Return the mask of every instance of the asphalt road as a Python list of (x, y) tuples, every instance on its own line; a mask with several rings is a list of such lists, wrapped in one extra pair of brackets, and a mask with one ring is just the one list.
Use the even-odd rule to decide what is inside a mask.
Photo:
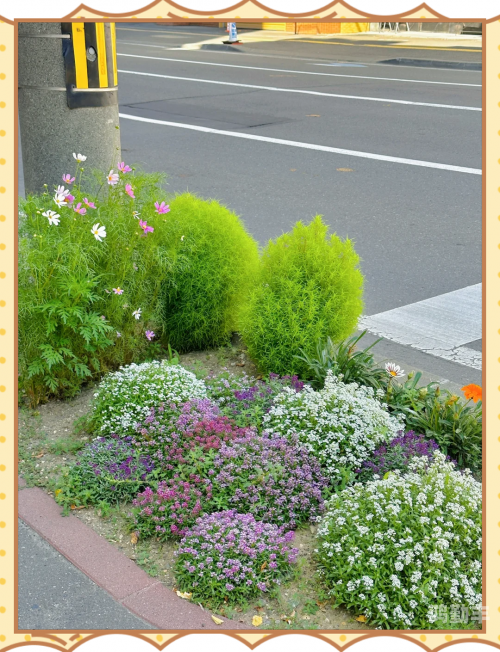
[(76, 630), (101, 629), (119, 630), (136, 629), (153, 629), (153, 626), (132, 614), (73, 565), (25, 523), (19, 519), (18, 524), (18, 565), (19, 571), (18, 594), (18, 628), (26, 630), (48, 629), (53, 630), (63, 629)]
[[(481, 283), (481, 71), (388, 65), (379, 62), (401, 56), (456, 62), (481, 62), (481, 51), (468, 48), (404, 49), (353, 41), (295, 39), (242, 44), (239, 52), (208, 49), (182, 49), (183, 45), (197, 43), (225, 32), (204, 27), (172, 27), (136, 24), (118, 28), (119, 93), (123, 155), (127, 161), (140, 162), (146, 170), (165, 170), (171, 192), (191, 191), (220, 201), (238, 213), (261, 244), (291, 228), (297, 220), (308, 221), (319, 213), (338, 235), (354, 239), (365, 276), (365, 315), (373, 315)], [(476, 350), (481, 344), (477, 332), (469, 338)], [(356, 58), (356, 65), (340, 65)], [(208, 132), (196, 131), (196, 127), (209, 128)]]

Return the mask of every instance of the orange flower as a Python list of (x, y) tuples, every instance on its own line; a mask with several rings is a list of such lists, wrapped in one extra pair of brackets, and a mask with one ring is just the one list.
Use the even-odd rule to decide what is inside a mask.
[(470, 384), (461, 388), (464, 393), (466, 399), (472, 399), (475, 403), (482, 400), (482, 388), (475, 384)]

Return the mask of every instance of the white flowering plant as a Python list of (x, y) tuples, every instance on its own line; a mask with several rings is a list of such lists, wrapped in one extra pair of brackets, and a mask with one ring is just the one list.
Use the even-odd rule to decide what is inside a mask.
[(473, 614), (481, 614), (482, 596), (482, 542), (481, 519), (482, 495), (481, 484), (476, 481), (469, 470), (460, 472), (442, 453), (436, 452), (434, 462), (426, 469), (427, 459), (418, 456), (410, 462), (408, 472), (403, 476), (400, 471), (391, 472), (384, 478), (363, 484), (358, 483), (333, 496), (328, 502), (318, 528), (318, 547), (316, 551), (320, 578), (337, 606), (343, 605), (365, 616), (369, 624), (389, 629), (442, 629), (448, 626), (441, 618), (444, 609), (468, 609), (470, 615), (467, 622), (455, 624), (453, 628), (470, 629), (481, 625), (472, 623)]
[(91, 428), (101, 436), (114, 434), (123, 435), (134, 433), (136, 424), (145, 420), (149, 415), (151, 409), (162, 405), (173, 410), (190, 399), (205, 398), (207, 394), (204, 382), (182, 366), (169, 364), (167, 360), (127, 365), (117, 371), (106, 375), (94, 395), (90, 420)]
[(371, 387), (361, 386), (355, 383), (345, 384), (341, 379), (328, 372), (323, 390), (316, 391), (306, 385), (300, 393), (286, 387), (274, 400), (274, 404), (263, 419), (263, 425), (267, 430), (284, 435), (295, 433), (298, 437), (300, 444), (317, 457), (333, 484), (338, 484), (347, 475), (354, 478), (353, 470), (358, 468), (371, 454), (380, 443), (393, 439), (405, 425), (400, 419), (389, 415), (386, 405), (380, 401), (382, 390), (376, 393)]

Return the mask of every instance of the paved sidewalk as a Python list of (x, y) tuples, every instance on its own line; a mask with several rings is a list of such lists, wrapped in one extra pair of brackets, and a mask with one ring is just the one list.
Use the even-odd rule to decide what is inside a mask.
[(19, 627), (25, 629), (80, 629), (124, 629), (197, 630), (212, 631), (241, 629), (249, 631), (244, 624), (223, 618), (222, 625), (215, 625), (210, 612), (178, 597), (156, 579), (151, 577), (104, 539), (74, 516), (61, 517), (62, 508), (40, 488), (24, 488), (21, 480), (18, 502), (18, 512), (22, 521), (19, 532)]

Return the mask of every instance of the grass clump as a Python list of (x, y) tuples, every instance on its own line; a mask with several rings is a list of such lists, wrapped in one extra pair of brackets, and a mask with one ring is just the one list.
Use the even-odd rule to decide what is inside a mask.
[[(216, 201), (205, 201), (191, 194), (183, 194), (172, 200), (169, 227), (169, 239), (177, 248), (173, 263), (172, 273), (166, 276), (162, 287), (161, 308), (163, 328), (172, 347), (181, 352), (211, 348), (227, 344), (232, 332), (237, 329), (239, 313), (245, 296), (253, 284), (258, 268), (258, 251), (256, 242), (246, 231), (239, 217)], [(189, 265), (182, 263), (187, 257)]]
[(284, 234), (275, 240), (269, 242), (263, 253), (258, 284), (251, 292), (242, 317), (241, 331), (250, 355), (264, 373), (295, 374), (306, 377), (311, 373), (307, 362), (295, 356), (313, 356), (317, 341), (330, 337), (335, 342), (348, 336), (355, 328), (362, 309), (362, 295), (363, 277), (358, 267), (359, 259), (350, 240), (343, 241), (334, 234), (328, 236), (328, 228), (318, 215), (308, 226), (299, 221), (291, 233)]

